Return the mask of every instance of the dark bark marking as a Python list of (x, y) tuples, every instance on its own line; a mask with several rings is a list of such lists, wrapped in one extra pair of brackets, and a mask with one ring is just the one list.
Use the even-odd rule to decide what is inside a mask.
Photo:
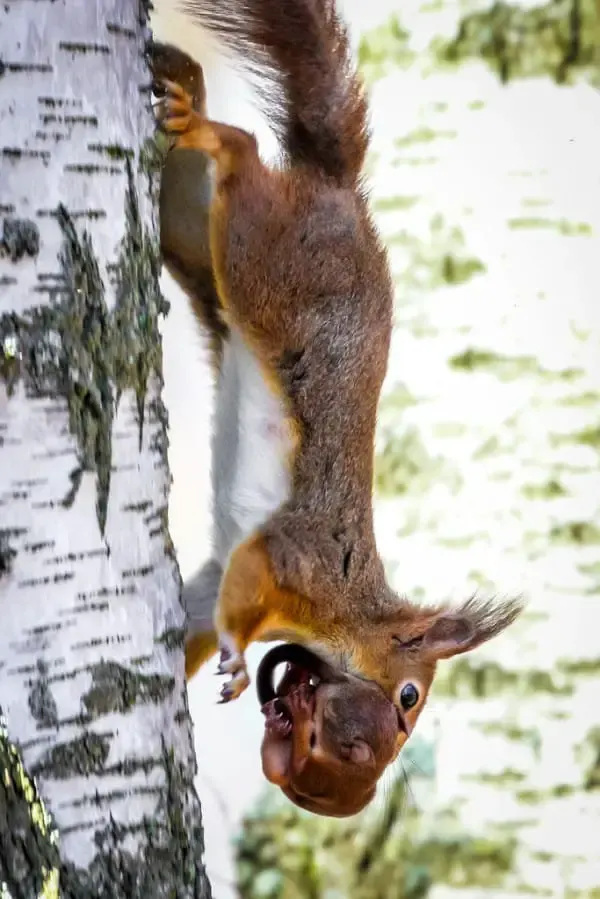
[(89, 732), (80, 737), (55, 746), (42, 756), (40, 760), (32, 767), (31, 772), (34, 777), (47, 776), (55, 780), (68, 779), (72, 777), (103, 773), (110, 748), (110, 736)]
[(42, 728), (49, 728), (56, 727), (59, 721), (57, 704), (52, 694), (48, 679), (48, 669), (43, 660), (38, 660), (38, 667), (39, 677), (33, 684), (28, 699), (28, 703), (32, 716)]
[(161, 702), (171, 694), (174, 688), (174, 681), (172, 677), (153, 674), (147, 675), (136, 672), (114, 662), (101, 662), (90, 669), (92, 677), (92, 687), (81, 698), (87, 713), (88, 720), (93, 720), (112, 712), (123, 713), (139, 703), (154, 703)]
[(25, 256), (35, 257), (39, 254), (40, 236), (38, 226), (32, 220), (7, 217), (3, 221), (3, 231), (0, 243), (0, 252), (6, 253), (14, 264)]
[[(27, 533), (26, 528), (0, 528), (0, 578), (7, 576), (11, 573), (13, 560), (16, 558), (18, 552), (14, 545), (14, 541)], [(3, 444), (0, 438), (0, 447)]]

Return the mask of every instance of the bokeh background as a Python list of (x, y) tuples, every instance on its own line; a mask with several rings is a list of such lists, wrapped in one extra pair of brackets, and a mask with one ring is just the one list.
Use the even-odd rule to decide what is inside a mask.
[[(373, 141), (369, 170), (376, 217), (389, 249), (396, 287), (395, 333), (377, 434), (376, 523), (380, 546), (396, 588), (424, 601), (462, 598), (473, 592), (527, 595), (528, 611), (506, 635), (467, 657), (443, 664), (429, 705), (397, 768), (387, 774), (376, 804), (360, 817), (341, 822), (302, 815), (264, 783), (258, 758), (263, 722), (252, 690), (231, 706), (217, 707), (218, 682), (210, 665), (188, 688), (199, 762), (198, 787), (205, 813), (206, 857), (216, 899), (519, 899), (534, 896), (600, 898), (600, 17), (596, 0), (551, 0), (547, 4), (436, 0), (341, 0), (371, 94)], [(194, 571), (208, 552), (210, 379), (202, 342), (181, 293), (163, 277), (173, 310), (165, 329), (166, 397), (171, 417), (171, 524), (184, 577)], [(200, 32), (165, 0), (156, 9), (156, 34), (191, 51), (205, 66), (211, 115), (256, 131), (265, 158), (276, 152), (273, 136), (253, 104), (251, 91)], [(253, 649), (250, 659), (253, 669), (265, 648)]]

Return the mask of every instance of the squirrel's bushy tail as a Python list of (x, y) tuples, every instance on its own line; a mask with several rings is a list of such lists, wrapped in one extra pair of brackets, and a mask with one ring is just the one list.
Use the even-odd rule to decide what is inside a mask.
[(279, 92), (267, 90), (265, 112), (276, 132), (291, 163), (310, 166), (341, 184), (354, 184), (359, 179), (368, 145), (367, 104), (364, 90), (353, 63), (347, 29), (337, 13), (335, 0), (182, 0), (181, 8), (218, 37), (225, 47), (236, 54), (245, 68), (262, 76), (267, 86), (277, 84), (283, 89), (283, 100)]

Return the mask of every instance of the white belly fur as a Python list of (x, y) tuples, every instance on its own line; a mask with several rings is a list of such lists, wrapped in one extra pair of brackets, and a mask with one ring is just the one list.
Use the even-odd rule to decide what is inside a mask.
[(213, 521), (213, 538), (214, 556), (224, 568), (232, 551), (289, 498), (291, 485), (288, 459), (294, 445), (282, 401), (268, 386), (256, 358), (233, 327), (224, 349), (222, 366), (216, 389), (214, 427), (212, 443)]

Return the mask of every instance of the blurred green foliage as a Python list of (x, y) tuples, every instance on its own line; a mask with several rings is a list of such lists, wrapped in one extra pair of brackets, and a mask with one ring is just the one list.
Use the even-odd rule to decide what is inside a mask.
[(500, 380), (508, 382), (518, 379), (525, 375), (539, 376), (549, 379), (564, 381), (571, 381), (577, 378), (581, 373), (579, 369), (569, 368), (558, 371), (551, 371), (544, 368), (534, 356), (508, 356), (493, 351), (470, 347), (459, 354), (450, 357), (449, 364), (451, 368), (467, 372), (484, 371), (495, 376)]
[(397, 417), (390, 422), (389, 428), (382, 423), (380, 430), (381, 448), (377, 454), (375, 477), (375, 488), (379, 496), (398, 496), (408, 492), (422, 493), (436, 483), (444, 482), (451, 490), (456, 490), (463, 483), (460, 475), (446, 460), (430, 455), (416, 429), (399, 430)]
[(600, 790), (600, 727), (594, 727), (589, 732), (582, 743), (579, 748), (579, 760), (584, 771), (585, 783), (585, 789), (590, 790)]
[[(429, 222), (429, 232), (424, 238), (404, 229), (388, 236), (387, 244), (402, 249), (402, 264), (397, 266), (395, 272), (396, 278), (401, 279), (404, 288), (430, 289), (446, 285), (453, 286), (465, 283), (477, 275), (485, 272), (486, 268), (483, 261), (469, 254), (462, 229), (456, 225), (450, 225), (441, 214), (435, 214)], [(379, 207), (380, 211), (391, 212), (409, 208), (406, 204), (406, 198), (399, 197), (391, 199)]]
[(393, 15), (387, 22), (368, 32), (361, 38), (358, 49), (358, 61), (363, 75), (368, 82), (380, 77), (392, 68), (406, 68), (415, 60), (415, 54), (410, 47), (410, 33), (403, 28), (397, 15)]
[[(595, 83), (600, 83), (600, 8), (595, 0), (551, 0), (547, 3), (533, 6), (512, 4), (500, 1), (486, 7), (470, 11), (460, 20), (455, 35), (449, 39), (434, 38), (430, 46), (430, 55), (438, 66), (455, 65), (468, 60), (481, 59), (488, 63), (504, 83), (516, 78), (549, 75), (558, 83), (567, 83), (580, 74), (586, 75)], [(398, 15), (393, 15), (389, 21), (363, 35), (359, 45), (358, 58), (367, 81), (372, 81), (399, 67), (408, 68), (418, 56), (411, 46), (411, 33), (402, 25)], [(437, 3), (435, 11), (443, 9), (444, 3)]]
[(500, 885), (504, 876), (513, 868), (515, 840), (503, 832), (494, 837), (461, 832), (456, 811), (449, 809), (437, 814), (434, 820), (425, 820), (408, 797), (406, 779), (398, 776), (382, 806), (368, 810), (355, 818), (342, 820), (318, 818), (302, 812), (270, 793), (245, 820), (242, 834), (237, 845), (237, 873), (241, 899), (351, 899), (426, 899), (433, 883), (442, 883), (452, 887), (469, 886), (488, 888)]
[(504, 83), (516, 78), (548, 74), (559, 83), (565, 83), (578, 73), (589, 73), (596, 82), (600, 77), (600, 15), (597, 0), (551, 0), (547, 4), (536, 6), (521, 6), (500, 2), (495, 3), (487, 9), (473, 12), (465, 16), (461, 21), (456, 34), (450, 41), (436, 40), (431, 47), (439, 63), (458, 63), (470, 59), (483, 59), (494, 69)]

